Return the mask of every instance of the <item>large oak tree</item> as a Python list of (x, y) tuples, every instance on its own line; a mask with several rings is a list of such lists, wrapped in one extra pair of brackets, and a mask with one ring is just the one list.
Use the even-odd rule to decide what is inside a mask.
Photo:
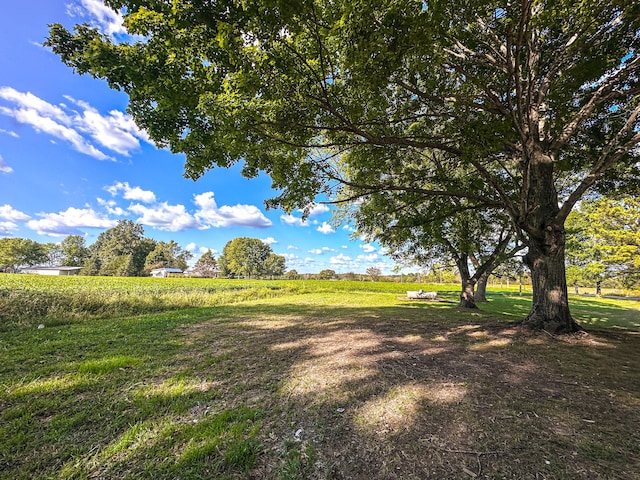
[[(186, 154), (185, 176), (196, 179), (210, 169), (244, 160), (244, 175), (251, 176), (262, 170), (269, 174), (280, 194), (268, 203), (290, 209), (310, 203), (319, 193), (333, 197), (345, 180), (377, 191), (405, 189), (405, 176), (395, 177), (402, 151), (436, 151), (448, 157), (452, 170), (461, 164), (490, 189), (482, 199), (454, 184), (442, 189), (421, 188), (426, 195), (462, 198), (504, 210), (528, 248), (527, 263), (532, 271), (533, 303), (525, 324), (559, 333), (579, 328), (570, 315), (564, 266), (565, 220), (577, 201), (590, 189), (632, 186), (640, 178), (637, 158), (639, 101), (640, 5), (636, 1), (614, 0), (591, 2), (572, 0), (543, 1), (293, 0), (216, 1), (106, 0), (106, 4), (124, 12), (126, 28), (137, 37), (119, 44), (87, 26), (78, 24), (73, 33), (55, 24), (46, 43), (79, 73), (89, 73), (130, 95), (129, 111), (158, 144)], [(432, 169), (427, 157), (415, 172), (428, 178)]]

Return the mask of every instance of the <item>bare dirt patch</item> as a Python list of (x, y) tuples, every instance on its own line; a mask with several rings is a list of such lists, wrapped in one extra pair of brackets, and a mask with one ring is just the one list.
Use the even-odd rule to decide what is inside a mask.
[(601, 332), (559, 337), (525, 331), (484, 316), (466, 320), (442, 321), (442, 310), (390, 308), (331, 307), (307, 305), (284, 310), (277, 305), (255, 305), (229, 310), (228, 317), (181, 329), (185, 359), (204, 378), (214, 381), (226, 405), (249, 405), (263, 410), (262, 448), (257, 467), (247, 474), (252, 478), (383, 479), (435, 479), (502, 478), (525, 479), (615, 479), (640, 478), (640, 382), (639, 335), (622, 332)]

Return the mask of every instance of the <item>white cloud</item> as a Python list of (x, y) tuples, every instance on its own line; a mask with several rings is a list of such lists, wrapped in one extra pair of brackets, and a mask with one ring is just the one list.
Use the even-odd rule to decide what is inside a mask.
[(0, 236), (10, 236), (14, 231), (18, 230), (18, 225), (12, 222), (6, 221), (0, 221)]
[(100, 114), (96, 109), (85, 102), (79, 101), (67, 96), (67, 99), (80, 108), (80, 112), (70, 109), (65, 104), (54, 105), (28, 92), (20, 92), (10, 87), (0, 87), (0, 98), (8, 102), (11, 106), (0, 106), (0, 113), (13, 118), (20, 123), (31, 125), (37, 132), (47, 134), (69, 143), (77, 151), (100, 160), (115, 160), (92, 144), (92, 140), (118, 154), (128, 156), (140, 147), (140, 140), (150, 143), (147, 133), (137, 128), (131, 117), (119, 111), (113, 110), (107, 115)]
[(160, 230), (175, 232), (193, 228), (204, 228), (192, 215), (188, 213), (183, 205), (169, 205), (166, 201), (151, 207), (139, 204), (134, 204), (129, 206), (128, 210), (141, 216), (135, 222), (156, 228)]
[(200, 208), (195, 214), (196, 219), (204, 225), (216, 227), (244, 226), (256, 228), (266, 228), (273, 224), (256, 206), (239, 204), (234, 206), (224, 206), (218, 207), (215, 201), (213, 192), (205, 192), (194, 196), (196, 205)]
[(312, 204), (303, 209), (298, 209), (299, 212), (304, 214), (305, 211), (307, 211), (309, 217), (319, 216), (330, 211), (330, 209), (327, 205), (323, 204)]
[(379, 258), (378, 254), (374, 253), (367, 255), (358, 255), (357, 258), (359, 261), (372, 262), (378, 259)]
[(210, 251), (212, 255), (216, 255), (220, 252), (218, 250), (204, 246), (202, 246), (198, 248), (198, 252), (202, 254), (206, 253), (209, 251)]
[[(185, 248), (187, 251), (191, 252), (195, 251), (197, 246), (196, 243), (192, 242), (188, 244), (187, 244)], [(206, 248), (205, 251), (206, 253)], [(204, 253), (203, 251), (202, 253)]]
[(18, 221), (23, 222), (29, 220), (31, 217), (28, 215), (15, 209), (6, 203), (5, 205), (0, 206), (0, 217), (10, 221)]
[(76, 112), (75, 123), (81, 131), (88, 133), (93, 139), (103, 146), (122, 155), (130, 156), (130, 152), (139, 149), (140, 145), (139, 138), (148, 143), (152, 142), (146, 133), (138, 128), (132, 117), (116, 110), (110, 111), (108, 115), (103, 116), (93, 107), (85, 102), (76, 100), (69, 96), (65, 96), (66, 99), (83, 109), (81, 113)]
[(336, 233), (335, 232), (335, 230), (327, 222), (323, 222), (321, 226), (316, 229), (318, 231), (324, 234)]
[(290, 250), (299, 250), (299, 248), (295, 246), (291, 245), (287, 246), (287, 249)]
[(122, 216), (126, 216), (126, 211), (117, 205), (117, 203), (113, 200), (105, 200), (101, 198), (97, 198), (98, 204), (102, 206), (110, 215)]
[(343, 249), (347, 249), (350, 248), (346, 245), (342, 245), (341, 248)]
[(355, 228), (347, 224), (342, 227), (345, 230), (351, 232), (355, 232), (356, 230)]
[(140, 187), (132, 187), (126, 182), (119, 182), (111, 186), (104, 188), (114, 196), (123, 191), (123, 199), (141, 201), (147, 203), (153, 203), (156, 201), (156, 197), (154, 193), (150, 191), (141, 189)]
[(272, 237), (268, 237), (264, 239), (262, 239), (262, 242), (268, 245), (275, 244), (276, 244), (279, 242)]
[(19, 136), (16, 132), (12, 131), (8, 131), (3, 129), (0, 129), (0, 133), (9, 135), (10, 136), (15, 138), (19, 138)]
[(80, 209), (70, 207), (66, 211), (58, 213), (40, 214), (41, 220), (30, 220), (26, 225), (31, 229), (37, 231), (37, 234), (53, 236), (65, 236), (73, 234), (81, 234), (80, 228), (98, 228), (105, 229), (114, 227), (117, 222), (100, 215), (90, 208)]
[(347, 256), (343, 254), (339, 254), (338, 256), (332, 257), (330, 259), (330, 264), (333, 265), (345, 265), (352, 261), (351, 257)]
[(92, 24), (108, 35), (121, 34), (126, 32), (124, 27), (122, 15), (107, 7), (102, 0), (79, 0), (74, 3), (66, 5), (67, 9), (67, 14), (73, 17), (87, 17), (91, 19)]
[(362, 244), (358, 246), (367, 253), (371, 253), (376, 252), (376, 248), (371, 245), (372, 244), (366, 243), (368, 244)]
[(303, 227), (305, 227), (309, 226), (309, 222), (293, 215), (281, 215), (281, 220), (285, 223), (289, 225)]
[(313, 254), (320, 255), (326, 252), (335, 252), (336, 250), (332, 248), (325, 246), (322, 247), (317, 249), (314, 249), (308, 251), (308, 252)]

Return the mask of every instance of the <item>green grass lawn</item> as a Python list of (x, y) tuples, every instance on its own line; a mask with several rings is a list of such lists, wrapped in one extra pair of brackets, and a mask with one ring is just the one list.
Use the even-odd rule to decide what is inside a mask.
[[(269, 479), (412, 478), (613, 479), (640, 478), (640, 302), (572, 297), (572, 313), (590, 333), (564, 337), (521, 331), (512, 324), (527, 313), (531, 299), (510, 291), (492, 292), (479, 313), (455, 310), (456, 288), (367, 282), (241, 282), (171, 279), (42, 278), (0, 275), (0, 479), (145, 478), (153, 479), (254, 478)], [(438, 289), (444, 302), (407, 301), (402, 293), (419, 288)]]

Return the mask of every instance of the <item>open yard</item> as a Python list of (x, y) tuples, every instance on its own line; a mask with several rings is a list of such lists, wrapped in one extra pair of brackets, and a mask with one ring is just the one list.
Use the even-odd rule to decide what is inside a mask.
[(520, 331), (511, 323), (527, 314), (529, 299), (508, 291), (491, 292), (482, 312), (456, 311), (454, 285), (441, 292), (442, 303), (403, 300), (404, 290), (441, 287), (363, 282), (246, 282), (128, 279), (119, 287), (99, 278), (47, 278), (1, 275), (0, 280), (0, 479), (140, 479), (254, 478), (259, 479), (640, 479), (640, 302), (579, 297), (571, 299), (574, 315), (590, 332), (565, 338)]

